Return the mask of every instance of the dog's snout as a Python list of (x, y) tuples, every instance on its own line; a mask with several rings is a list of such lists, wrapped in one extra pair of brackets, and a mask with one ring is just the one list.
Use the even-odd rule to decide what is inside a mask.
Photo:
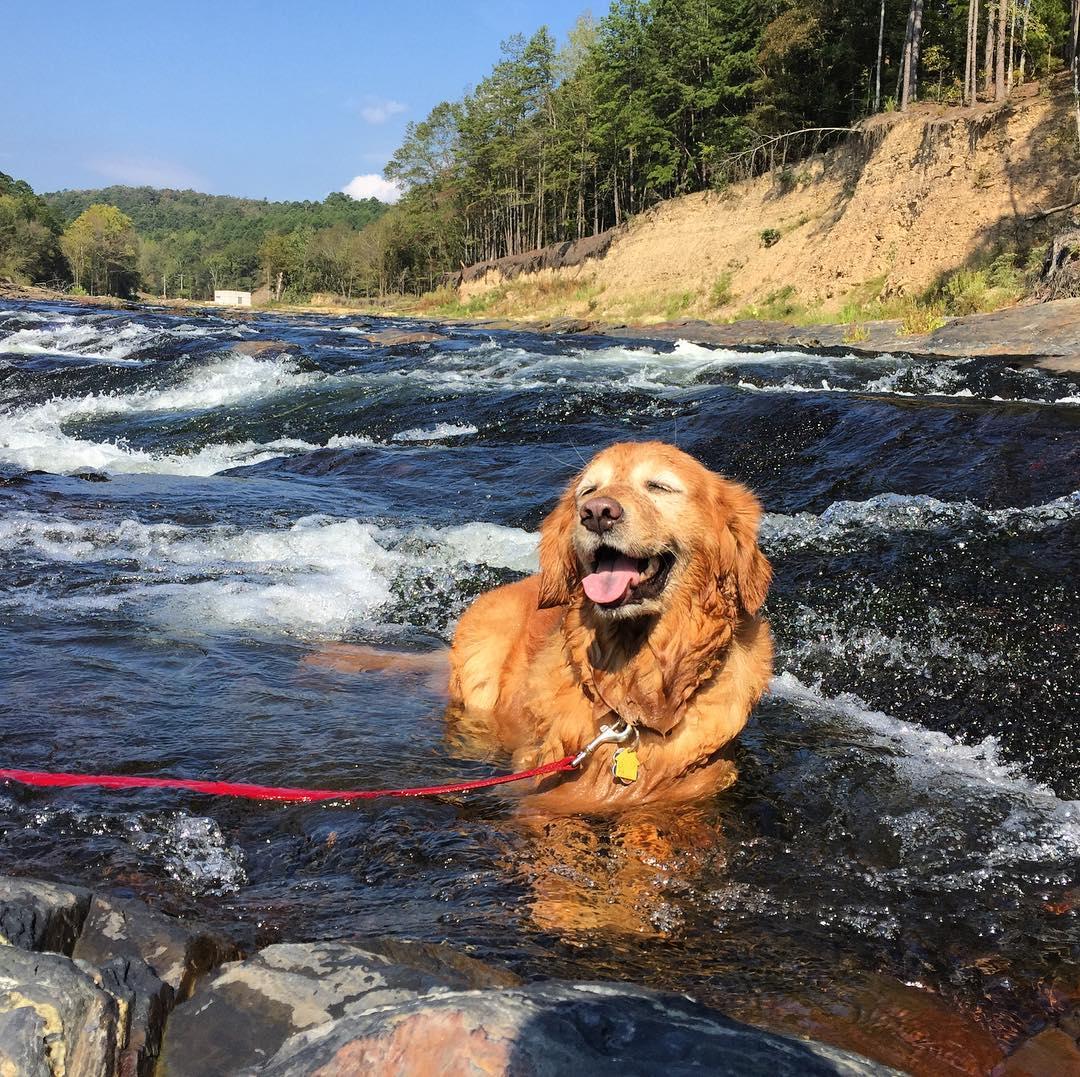
[(595, 497), (585, 502), (580, 511), (580, 518), (583, 525), (589, 530), (599, 535), (611, 529), (614, 525), (623, 515), (623, 508), (619, 502), (609, 497)]

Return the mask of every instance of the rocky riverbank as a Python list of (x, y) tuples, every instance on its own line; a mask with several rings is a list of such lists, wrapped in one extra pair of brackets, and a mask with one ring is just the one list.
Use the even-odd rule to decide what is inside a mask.
[(397, 1073), (558, 1075), (586, 1067), (595, 1075), (713, 1072), (766, 1077), (887, 1075), (897, 1071), (827, 1045), (769, 1033), (737, 1022), (681, 996), (621, 984), (549, 982), (524, 984), (513, 974), (438, 945), (385, 940), (276, 944), (248, 956), (229, 940), (201, 926), (156, 914), (138, 900), (25, 878), (0, 877), (0, 1074), (13, 1077), (216, 1077), (255, 1073), (294, 1077), (304, 1074)]

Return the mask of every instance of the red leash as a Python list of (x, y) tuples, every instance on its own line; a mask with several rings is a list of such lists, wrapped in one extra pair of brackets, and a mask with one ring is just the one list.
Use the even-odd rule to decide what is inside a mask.
[(601, 725), (600, 733), (579, 752), (531, 769), (506, 775), (436, 786), (362, 791), (293, 788), (200, 780), (112, 775), (88, 775), (0, 768), (0, 780), (9, 780), (36, 787), (61, 788), (89, 786), (111, 789), (147, 788), (162, 789), (178, 789), (213, 795), (231, 796), (254, 800), (300, 802), (433, 796), (481, 789), (578, 769), (603, 744), (622, 744), (637, 734), (635, 728), (621, 719), (615, 727)]
[(179, 789), (206, 794), (238, 797), (255, 800), (299, 802), (432, 796), (481, 789), (576, 769), (576, 755), (567, 757), (522, 772), (476, 780), (426, 787), (361, 791), (293, 788), (212, 781), (115, 775), (85, 775), (0, 768), (0, 780), (10, 780), (37, 787), (69, 787), (92, 786), (110, 789), (146, 788)]

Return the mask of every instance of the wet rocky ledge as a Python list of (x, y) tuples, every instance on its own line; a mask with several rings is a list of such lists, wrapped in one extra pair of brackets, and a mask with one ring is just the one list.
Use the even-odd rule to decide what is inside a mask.
[(616, 325), (564, 317), (536, 322), (474, 321), (467, 324), (481, 328), (529, 330), (559, 334), (586, 334), (638, 340), (681, 340), (712, 347), (794, 347), (818, 350), (878, 354), (887, 352), (942, 359), (966, 357), (994, 358), (1018, 366), (1032, 365), (1063, 372), (1080, 372), (1080, 298), (1025, 304), (994, 312), (952, 318), (935, 331), (924, 334), (903, 334), (900, 320), (868, 321), (859, 325), (859, 339), (851, 339), (851, 326), (840, 324), (795, 326), (781, 322), (739, 320), (728, 323), (682, 320), (643, 325)]
[(524, 983), (516, 976), (438, 944), (394, 941), (282, 943), (245, 955), (233, 942), (200, 925), (159, 915), (138, 900), (26, 878), (0, 877), (0, 1074), (22, 1077), (140, 1077), (149, 1073), (177, 1077), (375, 1073), (555, 1075), (584, 1070), (596, 1075), (709, 1072), (767, 1077), (884, 1075), (901, 1072), (822, 1043), (774, 1034), (740, 1023), (682, 996), (622, 984), (555, 981)]
[[(438, 944), (387, 939), (278, 943), (246, 955), (233, 941), (202, 925), (161, 915), (136, 899), (28, 878), (0, 876), (0, 1073), (7, 1077), (224, 1077), (228, 1075), (462, 1074), (557, 1075), (585, 1070), (595, 1077), (709, 1072), (747, 1077), (866, 1077), (903, 1072), (833, 1046), (754, 1028), (683, 996), (625, 984), (555, 980), (526, 983), (514, 974)], [(991, 1071), (995, 1077), (1033, 1077), (1080, 1072), (1080, 1014), (1036, 1034)], [(983, 1069), (964, 1066), (955, 1072), (978, 1073)]]

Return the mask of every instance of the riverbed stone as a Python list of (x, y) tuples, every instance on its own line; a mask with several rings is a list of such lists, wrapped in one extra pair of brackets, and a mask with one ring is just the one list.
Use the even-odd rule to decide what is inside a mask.
[(867, 1077), (901, 1072), (827, 1045), (788, 1038), (743, 1025), (680, 996), (614, 984), (546, 983), (517, 988), (432, 995), (340, 1019), (299, 1033), (287, 1041), (264, 1068), (241, 1072), (290, 1077), (319, 1073), (439, 1074), (443, 1077), (502, 1074), (553, 1077), (586, 1071), (591, 1077), (625, 1077), (718, 1073), (750, 1077)]
[(352, 940), (354, 945), (367, 952), (384, 957), (396, 965), (403, 966), (427, 973), (454, 990), (513, 987), (523, 984), (521, 977), (504, 967), (494, 965), (463, 953), (446, 943), (434, 943), (383, 937), (372, 937)]
[(885, 975), (853, 972), (824, 990), (796, 984), (790, 995), (750, 996), (731, 1000), (736, 1017), (788, 1034), (827, 1041), (857, 1053), (866, 1053), (905, 1072), (932, 1074), (936, 1077), (972, 1077), (989, 1073), (1004, 1058), (995, 1036), (954, 1003), (931, 991), (910, 986)]
[(26, 950), (49, 950), (64, 953), (70, 952), (88, 911), (91, 895), (89, 890), (26, 878), (0, 876), (0, 941)]
[(477, 968), (454, 969), (447, 958), (438, 966), (428, 950), (403, 948), (394, 955), (413, 962), (409, 965), (344, 942), (271, 945), (246, 961), (227, 964), (198, 988), (192, 998), (174, 1012), (167, 1028), (158, 1074), (170, 1077), (202, 1077), (210, 1073), (232, 1073), (266, 1062), (286, 1039), (300, 1031), (376, 1007), (402, 1003), (433, 992), (445, 992), (483, 979)]
[(60, 954), (28, 952), (8, 945), (0, 949), (0, 1057), (15, 1068), (0, 1071), (17, 1075), (45, 1073), (55, 1077), (111, 1077), (116, 1072), (119, 1044), (123, 1036), (118, 1000), (95, 984), (93, 977), (68, 958)]

